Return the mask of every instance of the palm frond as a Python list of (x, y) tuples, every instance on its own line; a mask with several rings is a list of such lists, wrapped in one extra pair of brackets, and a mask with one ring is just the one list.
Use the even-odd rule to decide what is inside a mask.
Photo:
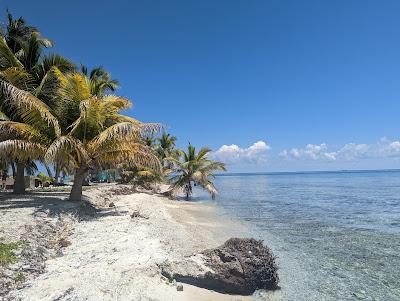
[(33, 127), (29, 124), (11, 121), (0, 121), (0, 140), (17, 139), (21, 139), (26, 140), (31, 142), (42, 143), (48, 143), (48, 141), (44, 135), (43, 135)]
[(14, 67), (21, 68), (25, 67), (23, 65), (17, 58), (9, 47), (4, 37), (0, 37), (0, 66), (3, 70), (3, 68)]
[(33, 90), (34, 84), (34, 79), (32, 75), (27, 72), (23, 69), (14, 67), (10, 67), (0, 71), (0, 78), (18, 88), (26, 91), (30, 91)]
[(43, 120), (53, 127), (56, 135), (58, 136), (61, 134), (61, 130), (59, 126), (58, 121), (51, 113), (49, 107), (37, 98), (28, 92), (17, 88), (10, 84), (0, 79), (0, 89), (3, 97), (2, 98), (4, 102), (8, 105), (17, 109), (22, 119), (27, 123), (32, 125), (35, 124), (43, 124)]
[(103, 145), (103, 146), (96, 149), (94, 154), (94, 158), (102, 164), (108, 164), (112, 163), (113, 165), (120, 164), (124, 163), (133, 166), (139, 166), (143, 167), (150, 168), (158, 172), (162, 171), (161, 170), (161, 164), (157, 157), (152, 153), (150, 149), (142, 144), (138, 143), (130, 142), (121, 142), (118, 144), (110, 145), (107, 147)]
[(87, 152), (81, 142), (73, 137), (69, 136), (61, 136), (54, 141), (47, 150), (45, 157), (45, 161), (49, 164), (56, 162), (61, 158), (65, 158), (67, 155), (76, 167), (81, 163), (88, 162), (90, 158)]
[(29, 142), (25, 140), (8, 140), (0, 142), (0, 157), (10, 159), (26, 160), (29, 159), (41, 159), (46, 151), (46, 150), (41, 144)]
[(0, 121), (7, 121), (11, 119), (4, 113), (0, 111)]
[(141, 137), (142, 131), (142, 126), (128, 122), (122, 122), (112, 125), (104, 130), (90, 142), (90, 148), (94, 149), (99, 148), (103, 144), (116, 140), (137, 140)]

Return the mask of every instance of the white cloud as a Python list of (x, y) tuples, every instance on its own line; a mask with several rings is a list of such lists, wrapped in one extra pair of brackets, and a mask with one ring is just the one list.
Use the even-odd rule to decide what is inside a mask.
[(327, 144), (323, 143), (318, 145), (312, 144), (308, 144), (303, 148), (293, 148), (289, 150), (284, 150), (279, 154), (281, 157), (298, 159), (303, 158), (308, 158), (314, 160), (322, 159), (331, 160), (336, 160), (336, 153), (334, 152), (330, 152), (329, 153)]
[(318, 145), (312, 144), (308, 144), (302, 148), (294, 148), (280, 152), (279, 156), (289, 159), (303, 159), (322, 160), (333, 161), (340, 160), (351, 161), (364, 158), (400, 157), (400, 141), (391, 141), (386, 138), (383, 138), (374, 144), (364, 144), (348, 143), (338, 149), (334, 150), (329, 149), (328, 145), (324, 143)]
[(266, 153), (271, 147), (263, 141), (259, 141), (246, 148), (242, 148), (237, 145), (233, 144), (229, 145), (222, 145), (219, 149), (214, 152), (210, 153), (210, 158), (229, 164), (244, 162), (247, 163), (254, 163), (261, 162), (266, 160)]

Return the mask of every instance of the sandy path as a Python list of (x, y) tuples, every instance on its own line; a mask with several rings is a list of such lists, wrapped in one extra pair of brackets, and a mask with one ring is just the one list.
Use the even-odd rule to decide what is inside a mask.
[[(137, 194), (114, 196), (109, 197), (116, 205), (115, 210), (110, 210), (98, 218), (76, 224), (74, 232), (70, 238), (72, 244), (64, 250), (64, 255), (48, 260), (46, 272), (29, 283), (28, 287), (14, 293), (15, 298), (32, 301), (45, 300), (159, 300), (249, 300), (249, 297), (225, 295), (184, 284), (184, 292), (178, 292), (175, 286), (161, 279), (157, 265), (167, 259), (177, 259), (203, 249), (216, 246), (224, 241), (231, 235), (233, 230), (242, 231), (228, 222), (218, 221), (213, 206), (209, 205), (174, 201), (154, 195), (138, 193)], [(104, 188), (90, 190), (85, 194), (101, 203), (104, 196)], [(129, 214), (138, 209), (141, 214), (150, 218), (131, 218)]]

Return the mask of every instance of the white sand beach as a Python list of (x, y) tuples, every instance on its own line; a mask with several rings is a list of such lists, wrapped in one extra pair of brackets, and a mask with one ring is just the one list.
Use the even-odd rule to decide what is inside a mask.
[[(185, 284), (182, 291), (177, 290), (176, 284), (171, 283), (161, 276), (158, 265), (166, 260), (175, 260), (202, 250), (218, 246), (230, 237), (244, 235), (246, 229), (239, 224), (218, 218), (214, 205), (172, 200), (158, 195), (146, 193), (133, 193), (118, 195), (114, 192), (124, 186), (107, 186), (88, 189), (85, 194), (97, 207), (103, 209), (93, 218), (76, 223), (71, 218), (68, 240), (70, 244), (45, 262), (44, 272), (36, 277), (31, 277), (21, 289), (14, 289), (3, 300), (49, 301), (54, 300), (189, 300), (250, 300), (250, 297), (226, 295)], [(20, 239), (28, 224), (34, 225), (37, 219), (56, 219), (57, 213), (76, 205), (66, 201), (66, 194), (48, 192), (27, 195), (19, 198), (3, 196), (0, 202), (0, 236), (10, 240)], [(144, 217), (130, 217), (135, 210)], [(116, 206), (108, 208), (111, 201)]]

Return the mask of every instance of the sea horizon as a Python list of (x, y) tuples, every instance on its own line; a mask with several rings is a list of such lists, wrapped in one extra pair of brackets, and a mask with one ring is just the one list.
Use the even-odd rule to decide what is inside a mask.
[(334, 173), (357, 173), (380, 172), (400, 172), (400, 169), (345, 169), (341, 170), (318, 170), (306, 171), (302, 170), (296, 171), (277, 171), (255, 172), (230, 172), (228, 171), (224, 173), (216, 173), (215, 176), (221, 176), (252, 175), (274, 175), (297, 174), (311, 174)]

